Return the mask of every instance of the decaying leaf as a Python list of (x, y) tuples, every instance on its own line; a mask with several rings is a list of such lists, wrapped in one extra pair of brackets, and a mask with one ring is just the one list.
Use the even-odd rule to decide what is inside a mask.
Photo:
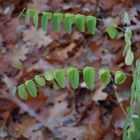
[(5, 75), (3, 75), (2, 81), (5, 83), (8, 88), (10, 92), (11, 94), (12, 92), (13, 97), (15, 95), (16, 91), (16, 82), (11, 79)]
[(16, 44), (15, 48), (12, 48), (14, 49), (6, 54), (4, 60), (5, 58), (5, 61), (11, 62), (12, 66), (18, 69), (21, 69), (22, 67), (22, 62), (20, 62), (26, 60), (27, 56), (26, 56), (29, 50), (30, 49), (24, 46), (17, 46)]
[(39, 48), (43, 46), (46, 46), (50, 44), (50, 42), (51, 44), (53, 40), (52, 39), (49, 35), (45, 35), (47, 34), (40, 29), (39, 30), (35, 29), (37, 28), (31, 27), (30, 31), (29, 29), (24, 31), (24, 36), (23, 40), (27, 43), (27, 45), (35, 46)]
[(103, 92), (104, 86), (102, 86), (98, 88), (93, 95), (92, 100), (98, 102), (99, 101), (106, 100), (107, 96), (108, 96), (107, 93)]

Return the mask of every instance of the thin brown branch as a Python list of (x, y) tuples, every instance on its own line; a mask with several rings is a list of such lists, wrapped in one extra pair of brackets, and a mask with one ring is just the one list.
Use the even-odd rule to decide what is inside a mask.
[(114, 90), (117, 101), (118, 102), (120, 106), (122, 111), (127, 118), (128, 116), (124, 108), (123, 107), (121, 102), (120, 102), (118, 94), (114, 85), (113, 86)]

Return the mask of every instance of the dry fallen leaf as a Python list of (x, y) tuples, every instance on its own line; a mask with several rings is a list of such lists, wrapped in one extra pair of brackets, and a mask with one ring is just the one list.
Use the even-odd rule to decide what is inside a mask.
[(3, 75), (2, 81), (5, 83), (9, 90), (12, 95), (15, 95), (16, 91), (16, 82), (12, 80), (8, 77), (5, 75)]
[(36, 122), (36, 120), (28, 116), (24, 115), (22, 116), (20, 116), (20, 123), (18, 122), (13, 122), (11, 121), (9, 125), (10, 125), (8, 129), (8, 133), (12, 134), (11, 135), (11, 136), (18, 137), (21, 135), (24, 135), (25, 131), (26, 133), (27, 128), (30, 129)]
[(29, 50), (30, 49), (24, 46), (21, 47), (20, 45), (20, 47), (16, 45), (14, 49), (13, 47), (13, 50), (7, 53), (5, 56), (4, 60), (9, 62), (13, 65), (12, 66), (18, 69), (21, 69), (22, 67), (22, 63), (20, 62), (26, 60), (26, 54), (27, 54)]
[[(0, 74), (2, 74), (6, 72), (9, 72), (11, 69), (8, 64), (8, 63), (5, 62), (1, 60), (0, 65)], [(5, 65), (5, 63), (6, 63), (6, 64)]]
[(0, 97), (0, 107), (1, 105), (0, 112), (0, 119), (1, 117), (0, 125), (1, 127), (6, 125), (8, 122), (14, 109), (16, 108), (16, 105), (12, 102), (11, 101), (6, 99), (2, 97)]
[(33, 0), (33, 2), (28, 4), (28, 7), (32, 8), (38, 11), (39, 11), (45, 8), (45, 6), (48, 7), (44, 4), (46, 4), (46, 0)]
[(105, 0), (100, 0), (99, 2), (99, 6), (104, 10), (109, 10), (115, 5), (122, 2), (120, 1), (122, 0), (109, 0), (111, 1)]
[(60, 61), (64, 61), (64, 60), (69, 58), (68, 53), (72, 52), (76, 45), (75, 43), (72, 43), (67, 46), (67, 47), (60, 49), (59, 48), (52, 52), (53, 53), (49, 55), (48, 54), (46, 58), (48, 59), (46, 60), (52, 61), (53, 60)]
[(65, 137), (65, 140), (82, 140), (83, 138), (83, 134), (85, 130), (86, 129), (82, 126), (78, 126), (74, 127), (63, 127), (60, 129), (61, 133), (61, 138), (62, 136)]
[(104, 86), (100, 86), (95, 92), (93, 95), (92, 100), (97, 102), (98, 101), (105, 100), (107, 97), (108, 96), (107, 93), (103, 92)]
[(24, 34), (23, 40), (28, 44), (26, 45), (33, 46), (37, 46), (39, 48), (43, 46), (46, 46), (50, 44), (51, 42), (52, 44), (53, 39), (49, 36), (47, 34), (47, 37), (45, 32), (44, 32), (40, 29), (37, 30), (35, 27), (31, 27), (31, 29), (28, 29), (23, 32)]
[(0, 45), (4, 40), (1, 34), (0, 37)]
[(18, 18), (14, 18), (8, 22), (0, 27), (1, 32), (3, 36), (4, 41), (6, 42), (15, 44), (17, 40), (19, 34), (18, 33), (17, 28), (19, 24), (19, 19)]
[(47, 122), (48, 126), (53, 129), (55, 127), (61, 126), (62, 125), (65, 118), (65, 114), (67, 114), (70, 110), (67, 108), (68, 104), (66, 101), (64, 101), (60, 103), (59, 102), (55, 103), (54, 107), (50, 109), (49, 110), (49, 114), (50, 114), (48, 119)]
[(90, 113), (88, 114), (88, 118), (87, 118), (83, 121), (87, 124), (88, 124), (84, 133), (84, 140), (98, 140), (102, 139), (103, 136), (105, 132), (105, 129), (102, 125), (101, 116), (100, 112), (101, 113), (98, 107), (94, 107)]
[(118, 25), (120, 21), (120, 18), (119, 17), (113, 18), (109, 17), (103, 20), (105, 21), (103, 21), (105, 28), (106, 28), (113, 25)]

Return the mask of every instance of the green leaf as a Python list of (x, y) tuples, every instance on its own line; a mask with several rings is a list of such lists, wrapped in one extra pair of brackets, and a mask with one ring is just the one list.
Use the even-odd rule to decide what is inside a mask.
[(36, 75), (35, 78), (36, 83), (40, 86), (45, 86), (46, 82), (45, 84), (45, 79), (38, 75)]
[(24, 84), (20, 84), (22, 85), (18, 86), (18, 93), (20, 98), (24, 100), (27, 100), (28, 96), (28, 93), (27, 92)]
[(123, 20), (125, 24), (126, 23), (128, 25), (130, 25), (130, 20), (127, 12), (124, 12)]
[(52, 24), (56, 32), (60, 32), (61, 28), (61, 22), (63, 18), (63, 14), (59, 13), (54, 13), (52, 20)]
[(131, 27), (127, 27), (125, 31), (125, 42), (126, 42), (131, 44), (132, 32), (130, 28)]
[(100, 69), (99, 72), (99, 77), (102, 83), (105, 85), (109, 84), (111, 77), (110, 71), (108, 69), (102, 68), (104, 69)]
[(64, 70), (55, 70), (55, 79), (58, 84), (61, 88), (65, 88), (66, 80), (65, 75), (63, 71)]
[(111, 39), (115, 39), (118, 33), (118, 30), (113, 26), (109, 26), (106, 31), (107, 31), (108, 34)]
[(68, 70), (68, 74), (71, 86), (73, 86), (71, 87), (75, 89), (78, 88), (79, 84), (79, 73), (77, 69), (78, 68), (72, 67), (71, 66)]
[[(134, 126), (135, 124), (134, 128), (135, 126), (134, 136), (138, 138), (135, 138), (135, 140), (139, 140), (140, 138), (140, 132), (139, 134), (140, 126), (140, 119), (139, 119), (140, 116), (138, 116), (138, 118), (134, 119)], [(139, 107), (138, 106), (138, 108), (139, 108)]]
[(29, 24), (30, 22), (30, 11), (29, 10), (30, 9), (26, 10), (25, 15), (25, 20), (26, 24)]
[(43, 31), (47, 31), (48, 23), (48, 18), (46, 13), (43, 13), (41, 20), (41, 27)]
[(131, 47), (130, 44), (126, 43), (125, 46), (123, 53), (123, 56), (125, 56), (128, 50), (132, 48)]
[(88, 32), (92, 33), (94, 35), (96, 31), (96, 25), (97, 21), (96, 17), (92, 16), (87, 16), (86, 19), (86, 25)]
[(64, 24), (64, 28), (67, 33), (71, 34), (72, 32), (72, 25), (74, 22), (74, 15), (72, 14), (67, 13), (66, 15), (65, 13)]
[(36, 97), (37, 95), (37, 89), (35, 84), (34, 81), (30, 80), (29, 80), (25, 82), (26, 87), (29, 93), (32, 97)]
[(50, 12), (43, 12), (42, 14), (41, 23), (41, 27), (43, 31), (47, 31), (48, 24), (48, 20), (52, 18), (52, 13)]
[(27, 9), (25, 13), (25, 20), (26, 24), (29, 24), (30, 22), (30, 17), (33, 17), (36, 12), (37, 11), (35, 11), (32, 9)]
[(117, 71), (115, 74), (115, 83), (117, 84), (121, 84), (125, 82), (126, 78), (126, 77), (125, 73), (121, 71)]
[(126, 53), (125, 61), (126, 65), (131, 65), (132, 64), (134, 59), (134, 55), (132, 51), (131, 52), (131, 48), (130, 47)]
[(136, 61), (136, 65), (138, 73), (139, 76), (140, 72), (140, 59), (137, 59)]
[(51, 19), (53, 15), (52, 14), (51, 12), (43, 12), (47, 15), (48, 19)]
[(46, 80), (49, 81), (53, 80), (54, 78), (54, 73), (50, 71), (46, 71), (44, 74)]
[(33, 18), (33, 22), (36, 28), (38, 27), (38, 14), (39, 13), (35, 12)]
[(85, 30), (85, 16), (80, 14), (76, 14), (78, 15), (75, 15), (75, 24), (78, 29), (82, 32), (86, 31)]
[(85, 82), (87, 86), (87, 88), (92, 89), (93, 89), (95, 82), (95, 69), (91, 67), (85, 67), (83, 71), (83, 77)]
[(33, 17), (35, 13), (38, 13), (36, 11), (30, 8), (31, 9), (28, 9), (31, 17)]

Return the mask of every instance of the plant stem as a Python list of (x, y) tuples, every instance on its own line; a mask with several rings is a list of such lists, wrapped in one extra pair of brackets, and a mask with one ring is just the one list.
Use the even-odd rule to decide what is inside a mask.
[(115, 27), (124, 32), (126, 31), (122, 28), (116, 25), (115, 26)]
[(25, 7), (19, 15), (18, 18), (21, 18), (23, 14), (26, 9)]
[(122, 111), (127, 118), (128, 116), (121, 103), (119, 99), (119, 98), (118, 94), (114, 85), (113, 86), (116, 98), (122, 110)]

